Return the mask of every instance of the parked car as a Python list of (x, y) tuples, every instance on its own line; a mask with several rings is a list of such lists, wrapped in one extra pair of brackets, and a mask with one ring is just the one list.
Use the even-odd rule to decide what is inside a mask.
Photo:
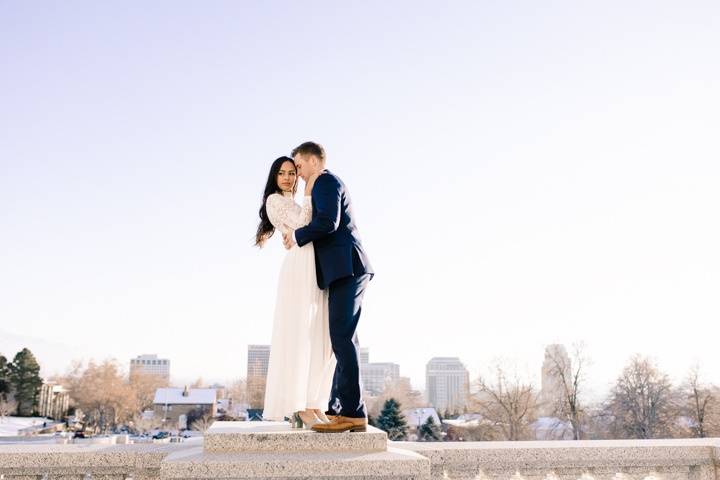
[(162, 431), (152, 436), (154, 437), (151, 438), (156, 439), (163, 439), (168, 438), (170, 437), (170, 433), (165, 431)]
[(83, 431), (75, 431), (73, 437), (74, 438), (87, 438), (87, 437)]

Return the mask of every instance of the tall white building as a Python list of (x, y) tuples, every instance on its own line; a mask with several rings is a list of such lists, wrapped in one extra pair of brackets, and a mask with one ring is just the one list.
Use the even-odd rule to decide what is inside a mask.
[(366, 347), (361, 347), (360, 350), (360, 365), (367, 364), (369, 363), (369, 349)]
[(156, 375), (169, 381), (170, 373), (170, 359), (160, 359), (157, 355), (153, 354), (151, 355), (145, 354), (130, 360), (130, 375), (137, 373)]
[(248, 397), (248, 402), (252, 408), (262, 408), (264, 404), (264, 399), (270, 352), (270, 345), (248, 345), (248, 350), (246, 386)]
[(266, 378), (268, 370), (270, 351), (270, 345), (248, 345), (247, 374), (247, 378), (256, 377)]
[(571, 387), (572, 383), (572, 365), (571, 360), (564, 345), (560, 344), (553, 344), (546, 347), (544, 360), (541, 373), (541, 388), (538, 399), (539, 411), (539, 416), (544, 417), (550, 417), (555, 415), (558, 409), (566, 400), (566, 395), (565, 386)]
[(469, 372), (458, 357), (435, 357), (428, 362), (426, 368), (426, 385), (428, 400), (431, 405), (443, 413), (447, 409), (452, 412), (457, 411), (461, 412), (466, 405), (469, 392)]

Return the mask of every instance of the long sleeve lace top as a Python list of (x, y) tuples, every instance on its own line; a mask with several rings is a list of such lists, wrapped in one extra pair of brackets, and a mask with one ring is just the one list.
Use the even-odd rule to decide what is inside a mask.
[(312, 216), (311, 196), (305, 196), (302, 205), (297, 204), (291, 196), (287, 196), (276, 193), (269, 196), (266, 201), (266, 210), (270, 221), (276, 229), (282, 233), (288, 233), (308, 224), (311, 220)]

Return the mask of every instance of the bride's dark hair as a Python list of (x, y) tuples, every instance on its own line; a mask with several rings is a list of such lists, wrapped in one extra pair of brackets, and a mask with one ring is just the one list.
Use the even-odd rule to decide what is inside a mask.
[[(278, 158), (272, 163), (263, 195), (262, 204), (259, 210), (260, 222), (258, 226), (255, 238), (255, 245), (261, 247), (273, 234), (275, 229), (268, 217), (266, 209), (266, 203), (267, 199), (271, 194), (276, 193), (283, 194), (278, 185), (277, 177), (282, 166), (285, 162), (291, 162), (296, 169), (294, 159), (286, 156)], [(295, 194), (297, 187), (297, 180), (293, 189), (293, 194)]]

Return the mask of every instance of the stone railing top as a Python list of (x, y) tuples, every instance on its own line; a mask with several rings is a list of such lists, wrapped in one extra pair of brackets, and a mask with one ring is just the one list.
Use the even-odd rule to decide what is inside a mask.
[(522, 465), (526, 466), (551, 464), (561, 466), (581, 466), (624, 465), (631, 466), (700, 465), (714, 462), (720, 464), (720, 438), (700, 439), (634, 440), (554, 441), (480, 442), (389, 442), (390, 446), (414, 451), (433, 460), (443, 459), (450, 461), (476, 461), (487, 464)]
[(383, 472), (395, 472), (385, 478), (476, 478), (480, 471), (490, 480), (506, 480), (519, 471), (526, 480), (545, 479), (550, 472), (561, 480), (581, 478), (584, 472), (590, 472), (595, 480), (615, 479), (615, 473), (630, 472), (632, 479), (643, 479), (653, 472), (660, 472), (663, 480), (720, 480), (716, 472), (720, 465), (720, 438), (668, 440), (564, 441), (498, 442), (387, 442), (387, 451), (325, 452), (252, 452), (216, 453), (204, 451), (202, 438), (194, 438), (182, 443), (113, 445), (93, 444), (0, 444), (0, 472), (8, 480), (49, 473), (50, 478), (90, 473), (102, 476), (134, 475), (138, 478), (236, 478), (240, 471), (248, 478), (267, 478), (291, 471), (306, 478), (337, 471), (337, 478), (364, 475), (376, 476)]

